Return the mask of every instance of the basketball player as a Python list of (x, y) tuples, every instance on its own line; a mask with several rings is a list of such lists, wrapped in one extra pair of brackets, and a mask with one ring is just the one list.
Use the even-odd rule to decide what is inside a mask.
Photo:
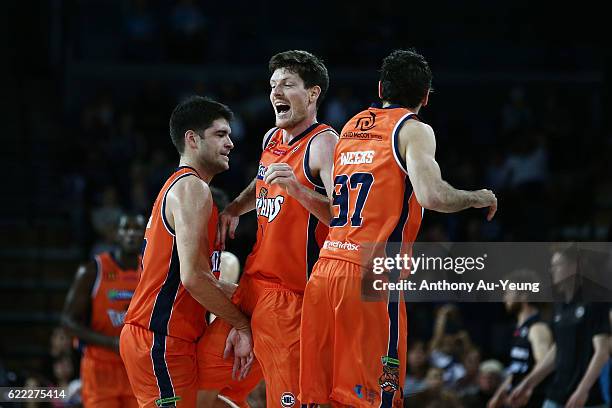
[(199, 343), (200, 387), (206, 391), (202, 401), (211, 401), (219, 391), (243, 407), (248, 393), (260, 380), (262, 371), (265, 379), (267, 407), (300, 405), (297, 399), (299, 384), (299, 333), (303, 291), (326, 233), (331, 213), (326, 191), (331, 192), (331, 172), (334, 146), (337, 142), (337, 135), (331, 127), (317, 122), (317, 111), (328, 88), (329, 81), (327, 69), (319, 58), (305, 51), (286, 51), (273, 56), (269, 63), (271, 92), (270, 99), (276, 115), (276, 127), (267, 132), (263, 138), (261, 159), (256, 179), (220, 214), (220, 242), (224, 242), (226, 235), (233, 239), (239, 216), (253, 210), (257, 211), (258, 228), (257, 241), (246, 262), (243, 276), (233, 299), (243, 312), (251, 316), (255, 354), (259, 363), (243, 382), (231, 381), (231, 366), (222, 356), (229, 327), (225, 323), (215, 321)]
[(236, 330), (234, 351), (246, 366), (252, 352), (252, 345), (249, 321), (228, 299), (235, 286), (216, 279), (212, 272), (219, 268), (211, 262), (211, 257), (218, 261), (219, 257), (213, 250), (217, 228), (217, 216), (208, 185), (214, 175), (229, 168), (229, 153), (232, 147), (229, 122), (233, 114), (226, 106), (202, 97), (191, 97), (175, 108), (170, 119), (170, 136), (180, 155), (179, 166), (162, 188), (154, 204), (151, 217), (147, 226), (143, 248), (143, 269), (141, 279), (127, 313), (126, 322), (121, 334), (121, 353), (131, 385), (141, 407), (167, 406), (192, 407), (196, 405), (197, 379), (196, 342), (205, 331), (207, 310), (228, 322)]
[[(539, 307), (537, 303), (530, 303), (520, 298), (516, 292), (508, 290), (505, 294), (505, 307), (508, 312), (516, 316), (517, 322), (512, 339), (512, 346), (510, 350), (510, 359), (511, 363), (507, 370), (507, 377), (487, 404), (487, 408), (501, 408), (508, 405), (506, 400), (511, 390), (515, 387), (532, 371), (536, 364), (542, 360), (552, 345), (552, 334), (547, 324), (541, 320)], [(541, 384), (535, 389), (527, 407), (530, 408), (541, 408), (545, 398), (546, 384)], [(509, 278), (513, 282), (526, 282), (535, 280), (532, 272), (526, 270), (513, 273)]]
[(577, 246), (571, 244), (567, 247), (556, 249), (551, 258), (551, 270), (554, 287), (563, 297), (562, 301), (555, 303), (554, 315), (552, 324), (554, 339), (554, 343), (542, 360), (536, 366), (515, 388), (508, 399), (513, 407), (525, 406), (534, 397), (534, 389), (552, 373), (543, 408), (581, 408), (585, 407), (596, 408), (608, 407), (598, 380), (600, 374), (609, 357), (609, 339), (610, 333), (609, 304), (601, 302), (590, 302), (581, 297), (588, 294), (588, 289), (584, 287), (585, 281), (581, 271), (588, 259), (579, 259)]
[(81, 360), (82, 399), (84, 407), (138, 407), (137, 402), (131, 389), (124, 366), (119, 355), (119, 335), (123, 326), (125, 314), (139, 279), (138, 267), (140, 250), (145, 226), (145, 218), (140, 215), (122, 215), (119, 220), (117, 235), (118, 249), (111, 253), (105, 252), (95, 256), (95, 261), (80, 266), (67, 296), (61, 321), (71, 335), (76, 336), (84, 347), (83, 356)]
[[(406, 347), (406, 323), (405, 308), (398, 291), (389, 292), (387, 301), (365, 302), (361, 300), (361, 269), (370, 263), (371, 255), (365, 247), (370, 242), (385, 247), (386, 243), (403, 243), (409, 245), (416, 239), (424, 208), (450, 213), (469, 208), (489, 207), (488, 220), (495, 216), (496, 197), (490, 190), (464, 191), (455, 189), (443, 180), (435, 156), (436, 141), (431, 127), (421, 122), (416, 115), (422, 107), (427, 105), (432, 77), (429, 66), (422, 56), (412, 51), (397, 50), (384, 59), (379, 87), (382, 104), (365, 110), (353, 117), (343, 128), (335, 151), (333, 203), (335, 217), (331, 220), (329, 233), (305, 290), (302, 315), (301, 338), (300, 400), (304, 404), (367, 406), (402, 406), (402, 394), (399, 388), (404, 383)], [(363, 398), (373, 393), (377, 398)]]

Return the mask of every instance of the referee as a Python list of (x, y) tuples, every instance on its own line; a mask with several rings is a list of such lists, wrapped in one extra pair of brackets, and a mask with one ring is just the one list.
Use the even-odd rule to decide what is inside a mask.
[(583, 301), (585, 293), (579, 268), (578, 252), (574, 244), (553, 253), (551, 261), (552, 282), (564, 300), (555, 304), (552, 326), (555, 343), (543, 359), (534, 369), (516, 388), (510, 395), (510, 401), (513, 407), (524, 406), (529, 400), (535, 387), (543, 381), (549, 374), (554, 373), (543, 408), (580, 408), (585, 407), (596, 408), (608, 407), (598, 380), (600, 374), (609, 356), (609, 348), (608, 344), (610, 331), (609, 308), (608, 303), (592, 303)]

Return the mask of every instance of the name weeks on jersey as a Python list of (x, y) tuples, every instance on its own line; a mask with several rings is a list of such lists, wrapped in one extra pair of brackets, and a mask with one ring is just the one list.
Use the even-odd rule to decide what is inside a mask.
[(375, 153), (372, 149), (367, 151), (361, 151), (343, 152), (341, 153), (340, 162), (341, 165), (371, 164), (373, 161)]

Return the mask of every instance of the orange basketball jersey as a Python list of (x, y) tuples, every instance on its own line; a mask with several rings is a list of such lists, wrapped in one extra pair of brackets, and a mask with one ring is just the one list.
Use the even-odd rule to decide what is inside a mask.
[[(133, 324), (157, 333), (182, 339), (193, 343), (203, 334), (206, 324), (204, 307), (187, 292), (181, 283), (179, 268), (179, 259), (177, 250), (175, 232), (168, 223), (165, 216), (166, 196), (171, 187), (184, 177), (200, 177), (192, 167), (183, 166), (178, 168), (166, 182), (157, 197), (147, 226), (143, 245), (142, 276), (127, 313), (126, 323)], [(218, 271), (219, 253), (213, 249), (217, 230), (217, 208), (213, 205), (211, 216), (208, 223), (208, 239), (210, 247), (206, 249), (211, 260), (211, 268), (213, 272)]]
[(302, 184), (325, 195), (325, 189), (321, 180), (312, 176), (308, 163), (312, 140), (319, 134), (333, 129), (329, 125), (315, 123), (287, 144), (283, 142), (283, 129), (272, 129), (265, 139), (256, 181), (256, 207), (258, 227), (256, 243), (245, 264), (245, 274), (254, 278), (263, 279), (280, 284), (291, 290), (302, 293), (311, 270), (318, 257), (321, 245), (327, 233), (328, 228), (278, 185), (269, 185), (264, 182), (263, 177), (268, 167), (274, 163), (288, 163), (293, 169), (297, 180)]
[[(101, 253), (95, 257), (97, 275), (92, 292), (90, 326), (92, 330), (109, 336), (118, 337), (124, 324), (125, 315), (139, 280), (139, 272), (135, 270), (123, 270), (110, 253)], [(122, 364), (120, 356), (108, 348), (92, 345), (85, 345), (84, 357)]]
[(384, 249), (387, 243), (414, 243), (423, 215), (423, 209), (417, 201), (412, 189), (405, 163), (400, 157), (398, 145), (399, 130), (407, 120), (418, 119), (415, 114), (404, 108), (393, 106), (386, 108), (378, 108), (372, 107), (354, 116), (344, 127), (335, 150), (334, 167), (334, 187), (333, 204), (335, 217), (330, 224), (330, 231), (321, 251), (320, 257), (343, 260), (358, 264), (366, 265), (373, 254), (374, 245), (379, 249)]

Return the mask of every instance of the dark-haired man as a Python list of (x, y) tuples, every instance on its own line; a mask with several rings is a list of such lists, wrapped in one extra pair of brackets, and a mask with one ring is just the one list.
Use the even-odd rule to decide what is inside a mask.
[(584, 407), (597, 408), (608, 407), (598, 380), (600, 374), (609, 357), (609, 343), (610, 333), (609, 306), (606, 302), (589, 302), (589, 288), (585, 287), (586, 280), (582, 270), (588, 263), (588, 258), (580, 257), (576, 244), (569, 244), (565, 247), (555, 248), (551, 258), (551, 271), (554, 288), (563, 299), (555, 304), (552, 324), (554, 343), (547, 353), (531, 372), (517, 385), (510, 395), (509, 399), (513, 407), (526, 406), (534, 396), (534, 390), (551, 374), (550, 385), (547, 390), (543, 408), (580, 408)]
[(333, 151), (337, 141), (337, 134), (329, 125), (317, 123), (317, 111), (328, 88), (329, 81), (327, 69), (319, 58), (305, 51), (288, 51), (274, 55), (269, 62), (270, 78), (270, 100), (275, 112), (276, 126), (264, 135), (258, 173), (253, 181), (220, 215), (220, 241), (224, 242), (227, 235), (232, 239), (240, 215), (256, 209), (258, 226), (257, 241), (245, 264), (244, 273), (233, 299), (245, 313), (251, 316), (255, 354), (259, 363), (248, 377), (241, 382), (231, 381), (232, 369), (222, 357), (229, 328), (226, 323), (215, 321), (199, 343), (200, 386), (205, 390), (207, 406), (218, 391), (240, 405), (244, 405), (247, 394), (259, 381), (262, 370), (266, 385), (267, 406), (298, 406), (299, 344), (299, 333), (303, 291), (331, 219), (331, 211), (326, 193), (331, 193), (331, 175)]
[(77, 337), (81, 343), (83, 352), (80, 369), (82, 384), (82, 399), (85, 407), (137, 407), (138, 405), (130, 386), (124, 365), (119, 354), (119, 335), (124, 323), (125, 314), (139, 279), (138, 267), (140, 250), (145, 227), (145, 218), (141, 215), (122, 215), (119, 220), (116, 237), (118, 248), (111, 252), (104, 252), (95, 256), (94, 261), (79, 267), (74, 281), (67, 295), (62, 318), (62, 324), (69, 333)]
[[(488, 408), (501, 408), (507, 405), (507, 398), (511, 390), (515, 387), (532, 371), (536, 364), (541, 361), (552, 346), (552, 334), (550, 328), (541, 318), (538, 304), (527, 302), (526, 295), (520, 294), (515, 291), (507, 290), (504, 296), (504, 302), (506, 311), (514, 315), (517, 320), (516, 326), (512, 336), (512, 342), (510, 352), (510, 364), (507, 370), (507, 376), (487, 405)], [(541, 408), (544, 401), (547, 384), (540, 384), (534, 391), (527, 408)], [(528, 270), (519, 270), (509, 276), (510, 282), (527, 282), (536, 280), (535, 273)]]
[[(488, 219), (492, 218), (496, 210), (496, 197), (490, 190), (464, 191), (455, 189), (443, 180), (435, 156), (435, 137), (431, 127), (421, 122), (416, 115), (422, 106), (427, 106), (432, 77), (429, 66), (422, 56), (412, 51), (397, 50), (384, 59), (378, 91), (383, 104), (361, 111), (344, 126), (335, 153), (333, 177), (333, 197), (334, 217), (330, 224), (330, 231), (306, 288), (302, 310), (300, 370), (300, 399), (302, 403), (335, 404), (359, 407), (374, 406), (402, 406), (402, 394), (400, 388), (405, 376), (406, 318), (400, 290), (385, 294), (386, 301), (361, 301), (361, 270), (369, 265), (374, 252), (368, 248), (379, 248), (383, 256), (393, 257), (393, 243), (407, 250), (415, 240), (425, 208), (443, 212), (455, 212), (472, 207), (489, 207)], [(393, 270), (388, 279), (397, 279), (398, 272)], [(367, 393), (374, 393), (376, 398), (363, 398)]]
[(206, 329), (206, 310), (227, 321), (235, 330), (235, 353), (245, 367), (252, 358), (252, 342), (248, 318), (231, 303), (226, 295), (235, 288), (215, 278), (211, 258), (218, 259), (218, 254), (213, 254), (217, 228), (217, 215), (208, 184), (214, 175), (229, 168), (229, 153), (233, 147), (229, 122), (233, 115), (227, 106), (202, 97), (192, 97), (176, 106), (170, 118), (170, 136), (180, 155), (179, 166), (166, 182), (157, 197), (146, 230), (142, 256), (143, 268), (141, 279), (130, 305), (120, 339), (120, 351), (134, 392), (141, 407), (167, 406), (192, 407), (196, 406), (197, 384), (196, 343)]

